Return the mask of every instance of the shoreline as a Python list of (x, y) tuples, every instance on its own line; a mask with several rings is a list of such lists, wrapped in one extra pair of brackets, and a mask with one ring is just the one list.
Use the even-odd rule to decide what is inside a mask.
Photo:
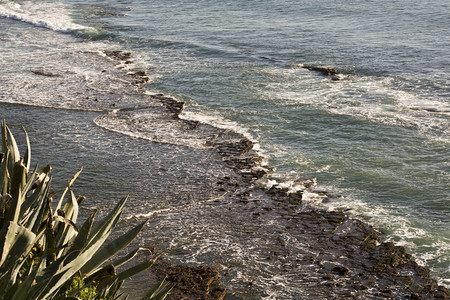
[[(446, 299), (450, 297), (448, 289), (438, 285), (436, 280), (430, 277), (430, 271), (414, 262), (404, 248), (390, 243), (379, 243), (381, 234), (371, 226), (340, 211), (326, 211), (304, 204), (304, 196), (308, 193), (320, 194), (322, 201), (332, 201), (334, 195), (314, 190), (315, 183), (313, 179), (299, 177), (296, 183), (296, 191), (292, 192), (281, 183), (266, 187), (260, 179), (270, 178), (274, 171), (262, 164), (263, 158), (253, 148), (254, 144), (242, 134), (203, 123), (179, 118), (185, 104), (162, 94), (148, 95), (140, 86), (148, 80), (148, 75), (141, 71), (122, 70), (117, 67), (111, 70), (107, 69), (101, 72), (114, 74), (127, 72), (124, 76), (129, 82), (122, 84), (133, 89), (129, 95), (108, 94), (104, 99), (95, 96), (102, 92), (91, 90), (75, 105), (100, 109), (103, 113), (94, 120), (97, 125), (109, 130), (108, 124), (115, 124), (114, 131), (155, 142), (211, 150), (218, 154), (226, 164), (234, 170), (235, 177), (225, 177), (216, 182), (216, 192), (224, 197), (217, 204), (235, 213), (228, 215), (213, 211), (219, 224), (233, 224), (236, 233), (242, 240), (242, 247), (252, 247), (249, 237), (256, 239), (261, 231), (274, 239), (262, 242), (255, 257), (262, 264), (269, 261), (274, 274), (288, 274), (297, 285), (302, 287), (302, 296), (306, 298), (353, 298), (357, 297), (422, 299), (427, 298)], [(222, 267), (208, 275), (217, 279), (219, 285), (230, 287), (234, 284), (242, 290), (248, 289), (249, 295), (227, 295), (228, 299), (257, 299), (263, 297), (276, 297), (276, 294), (269, 294), (258, 285), (258, 274), (254, 274), (255, 281), (233, 282), (235, 274)], [(105, 52), (106, 56), (123, 67), (130, 65), (128, 52), (116, 51)], [(29, 70), (36, 76), (41, 76), (50, 81), (59, 74), (57, 70), (40, 70), (36, 72)], [(190, 276), (193, 269), (188, 265), (176, 265), (179, 276)], [(166, 131), (161, 132), (151, 126), (153, 121), (166, 125)], [(131, 101), (127, 102), (126, 96), (138, 97), (143, 100), (137, 105)], [(137, 111), (146, 111), (143, 118), (132, 114)], [(136, 135), (135, 128), (142, 129), (142, 136)], [(212, 297), (219, 300), (224, 297), (223, 293)], [(276, 220), (277, 227), (271, 226), (272, 220)], [(289, 239), (295, 238), (295, 244)]]
[[(309, 253), (296, 253), (279, 239), (280, 248), (271, 255), (266, 256), (266, 260), (279, 260), (281, 264), (288, 262), (290, 269), (298, 269), (298, 277), (304, 277), (304, 297), (345, 298), (363, 297), (423, 299), (427, 298), (444, 299), (450, 298), (449, 290), (443, 286), (439, 286), (436, 279), (430, 277), (430, 270), (417, 264), (402, 246), (397, 246), (391, 242), (380, 243), (381, 233), (365, 222), (354, 218), (341, 211), (327, 211), (304, 204), (302, 200), (304, 193), (316, 193), (321, 195), (322, 201), (331, 201), (334, 196), (326, 191), (314, 191), (315, 181), (306, 177), (297, 181), (297, 191), (292, 192), (278, 183), (267, 189), (257, 185), (258, 180), (268, 177), (274, 171), (268, 167), (262, 166), (263, 157), (253, 150), (253, 143), (242, 134), (223, 129), (215, 128), (221, 137), (208, 140), (207, 145), (219, 153), (241, 178), (241, 183), (221, 181), (217, 183), (221, 191), (233, 193), (227, 197), (234, 199), (235, 206), (252, 206), (254, 219), (263, 219), (275, 214), (286, 220), (286, 229), (290, 234), (298, 236), (308, 243)], [(150, 95), (151, 100), (162, 102), (173, 121), (181, 123), (190, 130), (199, 130), (210, 125), (179, 118), (185, 104), (162, 94)], [(241, 299), (238, 297), (217, 293), (217, 289), (213, 289), (205, 294), (206, 299)], [(173, 266), (169, 269), (178, 268), (177, 278), (192, 276), (192, 267), (180, 265)], [(212, 271), (214, 279), (210, 282), (221, 282), (217, 272)], [(296, 261), (290, 261), (290, 256), (296, 256)], [(162, 274), (155, 274), (158, 279)], [(310, 255), (315, 252), (318, 256)], [(130, 57), (126, 55), (125, 61)], [(145, 73), (139, 75), (146, 77)], [(163, 268), (158, 268), (161, 273)], [(177, 299), (169, 296), (169, 299)], [(162, 265), (168, 264), (163, 261)]]
[[(300, 271), (298, 276), (315, 277), (315, 280), (305, 279), (305, 297), (324, 297), (328, 298), (367, 297), (423, 299), (427, 298), (446, 299), (450, 297), (449, 291), (445, 287), (437, 285), (437, 280), (430, 277), (430, 271), (415, 262), (402, 246), (397, 246), (391, 242), (380, 243), (381, 233), (365, 222), (355, 219), (340, 211), (327, 211), (302, 204), (302, 197), (305, 192), (322, 193), (322, 201), (332, 201), (333, 195), (326, 192), (314, 190), (314, 183), (311, 178), (297, 183), (304, 186), (300, 191), (291, 192), (277, 184), (268, 189), (253, 186), (256, 181), (270, 175), (272, 170), (261, 167), (262, 157), (252, 150), (252, 142), (243, 136), (239, 142), (219, 142), (212, 145), (242, 177), (241, 190), (235, 195), (242, 198), (235, 203), (245, 204), (263, 202), (250, 195), (254, 193), (262, 193), (271, 200), (268, 206), (255, 205), (253, 215), (257, 217), (275, 212), (283, 215), (288, 224), (286, 228), (290, 233), (306, 240), (311, 252), (317, 252), (319, 256), (304, 255), (301, 261), (297, 260), (291, 268), (302, 268), (306, 261), (308, 268), (307, 275)], [(291, 254), (279, 252), (267, 257), (267, 260), (289, 261)], [(242, 185), (246, 185), (243, 192)]]

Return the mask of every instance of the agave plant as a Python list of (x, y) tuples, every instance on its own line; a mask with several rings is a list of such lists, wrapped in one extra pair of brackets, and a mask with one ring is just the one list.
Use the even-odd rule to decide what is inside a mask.
[[(147, 220), (112, 241), (107, 240), (119, 220), (128, 197), (122, 198), (110, 213), (100, 220), (95, 220), (95, 210), (80, 227), (76, 225), (80, 204), (85, 198), (75, 196), (72, 187), (81, 170), (70, 180), (60, 198), (54, 203), (54, 195), (51, 191), (51, 167), (47, 166), (38, 171), (37, 165), (34, 170), (30, 170), (31, 159), (30, 142), (27, 134), (24, 130), (27, 147), (25, 154), (21, 157), (16, 141), (6, 123), (2, 121), (2, 146), (0, 156), (0, 299), (83, 299), (114, 299), (125, 298), (119, 291), (124, 280), (150, 267), (155, 260), (145, 261), (118, 273), (117, 268), (132, 260), (139, 251), (150, 251), (140, 248), (114, 260), (116, 254), (128, 245), (145, 225)], [(170, 290), (166, 283), (162, 282), (147, 293), (143, 299), (164, 299)]]

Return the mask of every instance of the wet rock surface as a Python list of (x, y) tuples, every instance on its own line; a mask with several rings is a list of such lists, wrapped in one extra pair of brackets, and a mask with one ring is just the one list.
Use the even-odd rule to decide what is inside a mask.
[(188, 300), (194, 300), (198, 299), (207, 300), (221, 300), (226, 298), (226, 292), (225, 288), (221, 287), (218, 282), (220, 277), (219, 273), (215, 268), (204, 266), (191, 266), (175, 265), (163, 260), (158, 260), (152, 267), (151, 271), (158, 280), (162, 280), (165, 279), (172, 287), (172, 289), (166, 300), (178, 300), (183, 299)]
[(58, 77), (62, 75), (55, 73), (47, 71), (41, 69), (39, 70), (32, 70), (31, 72), (36, 75), (44, 76), (49, 77)]
[[(428, 270), (420, 266), (412, 260), (410, 255), (406, 253), (404, 248), (396, 246), (391, 243), (379, 243), (380, 233), (367, 224), (358, 220), (349, 218), (344, 212), (327, 212), (312, 209), (304, 212), (294, 212), (286, 214), (286, 229), (290, 235), (302, 243), (302, 247), (296, 247), (294, 243), (284, 240), (282, 235), (278, 238), (279, 248), (268, 254), (267, 260), (277, 260), (287, 274), (295, 274), (295, 281), (304, 286), (304, 294), (297, 297), (317, 297), (321, 299), (381, 299), (385, 298), (398, 299), (446, 299), (450, 296), (448, 290), (437, 284), (436, 280), (430, 278)], [(264, 211), (257, 218), (264, 218)]]
[[(218, 159), (233, 173), (216, 180), (209, 199), (185, 199), (183, 208), (150, 220), (155, 228), (183, 228), (182, 234), (160, 238), (159, 252), (169, 250), (164, 261), (152, 268), (158, 279), (166, 276), (176, 287), (172, 292), (172, 299), (260, 299), (265, 297), (275, 299), (449, 299), (449, 292), (430, 277), (429, 270), (418, 265), (404, 249), (391, 243), (380, 243), (380, 233), (364, 222), (350, 217), (344, 212), (321, 210), (305, 203), (305, 194), (316, 194), (320, 201), (332, 201), (335, 196), (325, 191), (314, 191), (315, 183), (313, 179), (299, 178), (295, 192), (280, 183), (269, 186), (260, 183), (271, 176), (271, 169), (262, 165), (263, 158), (253, 149), (254, 144), (241, 134), (228, 130), (216, 128), (208, 124), (182, 119), (183, 103), (162, 94), (146, 94), (140, 85), (148, 75), (142, 72), (108, 68), (93, 71), (103, 76), (90, 81), (66, 70), (47, 70), (30, 75), (48, 80), (39, 84), (53, 87), (54, 74), (63, 74), (64, 79), (45, 104), (54, 107), (87, 109), (105, 113), (94, 120), (99, 126), (152, 141), (208, 151), (212, 159)], [(113, 51), (105, 55), (122, 66), (130, 64), (131, 54), (119, 51)], [(310, 68), (327, 76), (338, 76), (333, 69)], [(70, 89), (72, 82), (78, 79), (85, 90)], [(75, 97), (66, 97), (70, 90), (77, 90)], [(153, 244), (156, 239), (148, 234), (148, 244)], [(224, 297), (224, 286), (228, 289)]]
[(330, 67), (321, 66), (307, 65), (302, 65), (302, 68), (307, 69), (307, 70), (317, 72), (325, 76), (327, 76), (331, 78), (331, 79), (335, 81), (340, 80), (339, 75), (338, 77), (339, 73), (334, 68)]
[[(286, 295), (292, 299), (448, 299), (450, 295), (446, 288), (438, 285), (436, 280), (430, 278), (429, 270), (418, 265), (404, 249), (391, 243), (380, 243), (381, 234), (365, 222), (350, 217), (343, 211), (327, 211), (305, 204), (303, 198), (305, 193), (315, 193), (321, 201), (330, 201), (337, 196), (325, 191), (314, 191), (315, 179), (298, 178), (295, 191), (281, 184), (276, 184), (269, 188), (257, 183), (270, 176), (272, 169), (262, 166), (263, 159), (253, 148), (253, 143), (243, 136), (235, 132), (211, 127), (211, 125), (180, 119), (179, 115), (183, 109), (183, 103), (161, 94), (149, 96), (153, 107), (159, 107), (165, 122), (176, 125), (181, 132), (191, 132), (201, 140), (201, 145), (216, 152), (237, 174), (233, 177), (227, 176), (218, 181), (215, 189), (224, 196), (202, 207), (200, 213), (215, 221), (205, 230), (218, 241), (222, 240), (223, 247), (241, 251), (242, 261), (234, 261), (226, 257), (227, 250), (216, 254), (212, 260), (217, 269), (206, 266), (191, 266), (161, 261), (153, 270), (158, 278), (166, 277), (175, 287), (168, 299), (260, 299), (264, 297), (280, 299)], [(251, 280), (237, 280), (236, 264), (245, 269), (245, 262), (261, 266), (246, 274)], [(303, 66), (309, 70), (319, 72), (334, 79), (338, 74), (334, 69), (325, 67)], [(287, 286), (277, 286), (277, 277), (289, 280), (292, 286), (301, 287), (301, 292), (290, 292)], [(264, 276), (274, 276), (273, 288), (267, 290), (261, 287)], [(190, 255), (181, 247), (174, 250), (174, 255)], [(233, 234), (221, 233), (222, 228), (229, 228), (232, 223)], [(185, 220), (185, 226), (194, 228), (195, 224)], [(227, 293), (223, 287), (228, 286)]]
[[(270, 299), (449, 299), (449, 292), (430, 277), (428, 270), (414, 262), (404, 248), (390, 243), (379, 243), (381, 234), (369, 225), (359, 220), (350, 218), (344, 212), (319, 210), (305, 206), (301, 203), (293, 203), (291, 196), (280, 194), (268, 194), (267, 190), (251, 189), (240, 195), (234, 194), (229, 198), (234, 200), (229, 207), (229, 215), (215, 209), (202, 211), (216, 221), (210, 226), (210, 235), (216, 234), (228, 250), (217, 254), (212, 265), (215, 269), (208, 266), (191, 266), (183, 263), (176, 265), (164, 263), (152, 270), (159, 279), (167, 275), (167, 280), (175, 286), (171, 299), (260, 299), (266, 297)], [(190, 255), (182, 246), (167, 254), (167, 258)], [(237, 278), (240, 269), (251, 266), (260, 266), (248, 272), (245, 280)], [(231, 222), (234, 239), (230, 239), (230, 234), (224, 235), (216, 228), (228, 227)], [(265, 276), (274, 276), (274, 281), (270, 288), (261, 288), (262, 282), (266, 282)], [(232, 252), (241, 251), (242, 262), (234, 259)], [(289, 290), (291, 286), (301, 287), (301, 292)], [(288, 286), (281, 284), (287, 277), (289, 282)], [(224, 181), (223, 185), (228, 189), (232, 186)]]

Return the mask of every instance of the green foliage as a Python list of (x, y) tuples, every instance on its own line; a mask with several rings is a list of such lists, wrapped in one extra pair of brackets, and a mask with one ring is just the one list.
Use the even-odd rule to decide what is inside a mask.
[(84, 281), (81, 277), (75, 276), (77, 277), (74, 277), (71, 284), (69, 288), (65, 293), (66, 297), (73, 293), (79, 294), (80, 298), (84, 300), (92, 300), (96, 299), (97, 294), (96, 290), (97, 286), (90, 286), (86, 287)]
[[(148, 221), (143, 222), (123, 235), (107, 243), (105, 243), (120, 219), (127, 197), (123, 198), (109, 214), (100, 220), (95, 220), (96, 210), (81, 226), (77, 225), (79, 206), (85, 197), (76, 197), (72, 189), (72, 185), (81, 172), (81, 170), (69, 181), (54, 209), (52, 205), (54, 195), (51, 191), (51, 167), (47, 166), (41, 169), (30, 170), (31, 155), (29, 139), (24, 129), (27, 148), (25, 155), (21, 157), (17, 144), (9, 128), (2, 122), (2, 143), (0, 157), (0, 300), (43, 299), (120, 299), (119, 290), (124, 280), (150, 267), (154, 263), (153, 259), (139, 264), (118, 273), (117, 268), (132, 260), (138, 252), (148, 249), (137, 249), (117, 259), (111, 263), (105, 264), (132, 241)], [(170, 290), (167, 284), (163, 282), (149, 291), (144, 299), (164, 299)]]

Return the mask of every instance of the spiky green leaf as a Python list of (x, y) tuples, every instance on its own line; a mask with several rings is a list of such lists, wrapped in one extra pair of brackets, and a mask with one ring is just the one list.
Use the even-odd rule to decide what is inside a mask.
[(59, 201), (55, 210), (56, 211), (61, 208), (64, 198), (66, 194), (67, 193), (74, 182), (80, 174), (82, 171), (82, 167), (74, 176), (70, 181), (69, 179), (67, 186), (64, 191)]
[(151, 261), (144, 262), (130, 268), (121, 272), (105, 282), (101, 283), (98, 288), (101, 289), (105, 288), (116, 281), (120, 282), (132, 277), (137, 274), (148, 269), (149, 268), (154, 264), (155, 260), (151, 260)]
[(149, 220), (145, 220), (145, 221), (130, 230), (126, 233), (117, 238), (101, 249), (84, 265), (82, 269), (82, 273), (87, 274), (91, 274), (96, 271), (98, 267), (121, 250), (127, 246), (137, 235), (142, 229)]
[(106, 234), (109, 234), (113, 227), (117, 224), (119, 220), (125, 204), (128, 198), (128, 196), (121, 199), (112, 211), (106, 216), (98, 222), (94, 222), (89, 239), (91, 244), (96, 242), (96, 240)]
[(118, 268), (131, 260), (135, 257), (138, 252), (142, 251), (146, 251), (150, 253), (151, 255), (151, 253), (150, 249), (146, 248), (138, 248), (133, 251), (122, 257), (113, 261), (112, 264), (113, 265), (117, 268)]
[(24, 163), (28, 171), (30, 170), (31, 160), (31, 148), (29, 138), (27, 133), (25, 129), (25, 128), (22, 127), (22, 129), (25, 135), (25, 138), (27, 147), (26, 152), (24, 156)]
[(9, 162), (9, 166), (8, 167), (11, 174), (14, 167), (14, 164), (20, 160), (21, 158), (19, 150), (15, 139), (7, 125), (5, 123), (6, 133), (6, 144), (11, 154), (11, 158)]
[(5, 194), (10, 192), (8, 188), (9, 184), (9, 177), (8, 166), (10, 158), (10, 155), (9, 150), (5, 150), (7, 151), (3, 153), (3, 158), (0, 165), (0, 194)]
[(25, 167), (20, 160), (14, 165), (13, 174), (11, 180), (11, 192), (12, 200), (5, 218), (6, 223), (8, 221), (18, 222), (20, 215), (20, 211), (21, 205), (24, 201), (24, 195), (23, 188), (26, 184), (27, 172)]
[(6, 271), (11, 269), (17, 262), (20, 258), (26, 256), (30, 248), (35, 241), (36, 235), (25, 227), (18, 224), (14, 222), (8, 222), (2, 229), (0, 232), (0, 245), (2, 245), (2, 248), (0, 248), (0, 274)]
[(68, 262), (72, 261), (86, 246), (88, 242), (88, 238), (92, 227), (97, 210), (94, 210), (94, 211), (90, 216), (83, 224), (77, 235), (68, 243), (69, 245), (65, 250), (65, 254), (69, 255), (67, 259)]
[(148, 299), (155, 300), (164, 300), (172, 289), (172, 286), (164, 280), (163, 280), (157, 284), (151, 289), (147, 292), (141, 300), (150, 300)]

